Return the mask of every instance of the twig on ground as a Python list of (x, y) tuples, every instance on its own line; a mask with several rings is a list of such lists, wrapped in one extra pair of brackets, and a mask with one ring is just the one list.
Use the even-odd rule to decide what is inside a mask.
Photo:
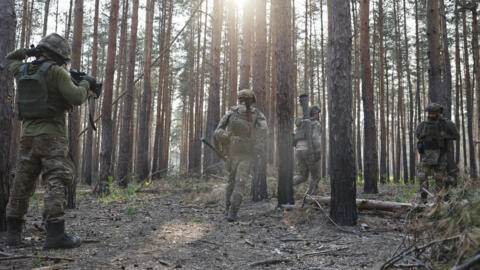
[(214, 174), (209, 175), (214, 178), (220, 179), (221, 180), (226, 181), (228, 180), (224, 177), (219, 176)]
[(397, 255), (398, 250), (405, 244), (406, 240), (408, 235), (407, 224), (411, 224), (409, 222), (410, 215), (417, 209), (417, 205), (414, 205), (409, 211), (406, 216), (403, 225), (404, 225), (403, 229), (403, 233), (404, 235), (402, 241), (397, 247), (393, 253), (392, 257), (393, 256)]
[(5, 261), (23, 259), (27, 259), (31, 258), (45, 260), (59, 260), (74, 261), (74, 259), (62, 257), (55, 257), (45, 256), (27, 255), (13, 255), (15, 256), (11, 256), (0, 258), (0, 261)]
[(314, 201), (318, 207), (322, 212), (336, 228), (344, 232), (355, 234), (359, 234), (358, 233), (353, 231), (347, 230), (339, 226), (330, 216), (323, 208), (319, 202), (314, 198), (310, 195), (309, 194), (305, 194), (304, 198), (308, 197)]
[(214, 245), (221, 247), (223, 246), (223, 244), (218, 243), (202, 239), (197, 240), (200, 242), (201, 242)]
[(311, 256), (323, 255), (331, 253), (348, 249), (348, 247), (342, 247), (335, 249), (331, 250), (327, 250), (315, 252), (303, 254), (301, 255), (297, 255), (298, 260), (299, 259), (304, 257)]
[(258, 261), (260, 262), (255, 262), (250, 264), (250, 267), (262, 266), (266, 266), (274, 264), (283, 263), (288, 263), (292, 261), (289, 259), (267, 259), (269, 260)]
[(305, 241), (309, 241), (308, 239), (304, 239), (288, 238), (283, 238), (285, 239), (280, 239), (281, 242), (298, 242)]
[(60, 269), (68, 265), (69, 263), (67, 262), (65, 263), (61, 263), (48, 266), (42, 267), (34, 268), (31, 270), (53, 270)]
[(480, 254), (477, 255), (469, 260), (463, 264), (458, 266), (453, 267), (451, 270), (462, 270), (471, 269), (469, 268), (476, 265), (480, 265)]
[(86, 239), (81, 241), (83, 242), (81, 243), (99, 243), (102, 241), (95, 239)]
[(11, 257), (12, 256), (16, 256), (13, 254), (8, 253), (4, 252), (1, 252), (0, 250), (0, 256)]

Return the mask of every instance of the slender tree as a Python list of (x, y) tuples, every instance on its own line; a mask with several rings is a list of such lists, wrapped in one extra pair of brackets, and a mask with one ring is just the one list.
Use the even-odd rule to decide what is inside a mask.
[[(266, 109), (266, 41), (267, 32), (266, 25), (266, 0), (255, 0), (255, 44), (253, 70), (253, 79), (252, 83), (256, 98), (256, 107), (265, 113)], [(266, 167), (266, 155), (262, 154), (258, 155), (255, 164), (252, 185), (252, 200), (257, 201), (262, 200), (267, 198)], [(265, 146), (264, 153), (267, 151), (266, 144)]]
[(253, 19), (254, 21), (253, 11), (254, 9), (253, 0), (244, 0), (243, 14), (242, 45), (241, 51), (240, 72), (239, 89), (245, 89), (250, 87), (250, 77), (251, 63), (250, 65), (253, 36)]
[(0, 1), (0, 34), (2, 37), (0, 40), (0, 81), (2, 82), (0, 85), (0, 166), (0, 173), (0, 231), (6, 231), (6, 208), (9, 196), (10, 168), (10, 163), (9, 159), (13, 114), (13, 82), (13, 77), (8, 70), (5, 63), (7, 53), (13, 51), (15, 44), (15, 40), (16, 18), (14, 0), (9, 0), (5, 1)]
[(376, 129), (375, 118), (374, 99), (373, 86), (371, 72), (369, 30), (369, 0), (360, 0), (360, 47), (362, 68), (361, 72), (362, 84), (362, 92), (364, 116), (364, 176), (365, 180), (364, 189), (364, 193), (378, 193), (378, 189), (377, 185), (378, 179), (378, 161)]
[(237, 9), (234, 0), (230, 0), (227, 9), (227, 20), (228, 28), (227, 32), (228, 36), (229, 56), (229, 65), (228, 69), (229, 79), (228, 104), (230, 107), (237, 104), (238, 78), (238, 59), (237, 22), (236, 15)]
[[(220, 100), (219, 96), (220, 88), (220, 64), (221, 42), (221, 35), (223, 15), (223, 0), (214, 0), (212, 24), (212, 33), (211, 58), (210, 81), (210, 86), (208, 98), (208, 107), (206, 129), (206, 138), (213, 142), (213, 134), (220, 117)], [(211, 149), (205, 148), (204, 159), (204, 172), (209, 173), (214, 173), (216, 170), (215, 165), (221, 160)]]
[(331, 199), (330, 216), (338, 223), (342, 225), (355, 225), (357, 221), (356, 198), (356, 186), (355, 179), (356, 174), (354, 162), (354, 152), (351, 109), (352, 99), (351, 56), (351, 47), (352, 49), (351, 39), (352, 33), (349, 0), (329, 0), (331, 7), (331, 12), (328, 18), (329, 28), (331, 28), (329, 40), (330, 44), (328, 48), (327, 59), (328, 66), (327, 68), (328, 80), (329, 112), (330, 151), (329, 168), (331, 179)]
[(146, 23), (144, 53), (144, 91), (142, 97), (142, 103), (140, 107), (141, 110), (139, 132), (138, 139), (136, 171), (137, 181), (145, 181), (149, 176), (150, 164), (148, 156), (149, 142), (150, 119), (151, 97), (152, 88), (151, 83), (151, 77), (152, 45), (154, 6), (154, 0), (147, 0), (146, 19)]
[(377, 24), (379, 36), (378, 39), (379, 44), (378, 59), (378, 69), (379, 91), (379, 98), (380, 120), (380, 183), (387, 183), (387, 168), (388, 164), (387, 159), (387, 141), (385, 111), (385, 94), (384, 61), (384, 19), (383, 4), (383, 0), (378, 0), (378, 22)]
[[(68, 208), (73, 209), (75, 208), (76, 191), (76, 186), (78, 175), (78, 170), (80, 167), (80, 147), (78, 135), (80, 131), (80, 107), (74, 107), (69, 115), (69, 146), (70, 156), (72, 157), (75, 170), (73, 183), (67, 188), (67, 204)], [(74, 25), (72, 45), (72, 56), (71, 65), (73, 69), (80, 70), (81, 61), (82, 45), (83, 19), (83, 0), (75, 0), (74, 13)]]
[(104, 95), (102, 107), (102, 130), (100, 160), (101, 158), (100, 171), (100, 178), (95, 190), (96, 194), (101, 195), (108, 194), (109, 192), (107, 183), (110, 176), (112, 176), (113, 167), (111, 163), (113, 148), (113, 137), (112, 114), (112, 107), (113, 87), (115, 67), (115, 59), (117, 40), (117, 25), (119, 9), (119, 0), (111, 0), (110, 21), (108, 35), (108, 49), (105, 74), (105, 79), (104, 83), (105, 87), (103, 95)]
[[(43, 35), (44, 37), (47, 33), (48, 25), (49, 9), (50, 5), (50, 0), (45, 0), (44, 5), (44, 14), (43, 31)], [(77, 16), (77, 14), (74, 15)]]
[(294, 204), (292, 181), (293, 175), (293, 153), (292, 140), (293, 122), (292, 117), (294, 112), (293, 105), (293, 87), (291, 79), (293, 75), (292, 70), (292, 41), (291, 20), (292, 12), (290, 0), (278, 0), (273, 2), (273, 8), (275, 24), (275, 47), (276, 75), (277, 121), (278, 127), (276, 136), (277, 136), (278, 179), (278, 204)]

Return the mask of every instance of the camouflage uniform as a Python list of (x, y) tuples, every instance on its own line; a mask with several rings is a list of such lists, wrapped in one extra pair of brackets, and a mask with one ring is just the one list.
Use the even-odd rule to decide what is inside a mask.
[[(416, 137), (418, 140), (418, 149), (420, 153), (420, 162), (417, 171), (420, 184), (420, 189), (421, 199), (425, 202), (427, 198), (427, 193), (421, 189), (425, 187), (428, 191), (428, 179), (431, 175), (435, 181), (435, 191), (437, 192), (453, 181), (450, 178), (447, 171), (447, 160), (449, 140), (456, 140), (459, 136), (457, 128), (453, 122), (440, 116), (437, 120), (429, 119), (420, 123), (415, 132)], [(434, 103), (427, 106), (427, 110), (433, 109), (442, 111), (440, 105)]]
[[(63, 232), (64, 224), (64, 211), (66, 204), (66, 188), (72, 183), (74, 170), (74, 166), (69, 154), (66, 123), (66, 111), (73, 105), (80, 105), (86, 101), (91, 83), (85, 80), (80, 81), (78, 86), (73, 83), (67, 70), (51, 60), (36, 60), (30, 63), (22, 62), (28, 54), (28, 49), (19, 49), (7, 55), (7, 63), (9, 70), (17, 80), (19, 100), (19, 117), (22, 121), (22, 135), (15, 176), (9, 200), (6, 211), (8, 231), (7, 245), (17, 245), (20, 241), (21, 225), (27, 212), (30, 197), (34, 194), (36, 186), (36, 180), (41, 173), (45, 187), (43, 219), (47, 226), (47, 239), (45, 248), (57, 248), (74, 247), (80, 244), (79, 238), (69, 237)], [(65, 61), (69, 60), (70, 50), (68, 44), (65, 39), (55, 33), (43, 38), (39, 46), (43, 45), (43, 50)], [(47, 101), (38, 98), (32, 99), (24, 95), (35, 95), (36, 91), (48, 96)], [(32, 83), (32, 77), (41, 78), (40, 83)], [(34, 117), (38, 110), (38, 117)], [(54, 46), (59, 43), (59, 47)]]
[(321, 125), (318, 119), (305, 120), (299, 117), (295, 122), (297, 130), (302, 128), (302, 124), (306, 121), (311, 121), (311, 133), (313, 145), (313, 154), (309, 149), (307, 140), (297, 140), (295, 147), (295, 154), (297, 162), (297, 167), (299, 175), (296, 175), (293, 180), (293, 184), (296, 185), (306, 182), (310, 174), (311, 177), (307, 191), (308, 194), (313, 195), (317, 194), (318, 188), (318, 183), (321, 177), (320, 170), (320, 165), (319, 161), (320, 157), (320, 147)]
[[(215, 140), (218, 146), (229, 157), (226, 166), (228, 173), (228, 182), (226, 190), (226, 212), (231, 211), (235, 219), (241, 204), (244, 194), (246, 183), (250, 177), (255, 153), (262, 151), (267, 132), (267, 125), (265, 117), (257, 108), (250, 106), (251, 116), (250, 122), (247, 119), (247, 108), (245, 104), (241, 104), (232, 108), (221, 120), (215, 132)], [(239, 99), (241, 100), (242, 94), (246, 93), (253, 96), (253, 92), (249, 90), (243, 90), (239, 92)]]

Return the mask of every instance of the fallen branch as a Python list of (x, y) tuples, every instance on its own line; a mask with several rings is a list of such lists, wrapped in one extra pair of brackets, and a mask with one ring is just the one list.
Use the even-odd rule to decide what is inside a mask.
[[(379, 210), (391, 212), (395, 212), (406, 211), (414, 207), (418, 209), (422, 209), (425, 208), (425, 205), (419, 205), (412, 203), (404, 203), (388, 201), (371, 200), (363, 199), (356, 199), (357, 210)], [(332, 197), (316, 196), (311, 196), (307, 194), (306, 196), (315, 201), (323, 205), (329, 205)]]
[(66, 262), (68, 263), (61, 263), (48, 266), (42, 267), (34, 268), (31, 270), (53, 270), (60, 269), (68, 265), (70, 263)]
[(262, 266), (266, 266), (281, 263), (288, 263), (292, 261), (289, 259), (270, 259), (266, 260), (252, 263), (251, 262), (250, 267)]
[(55, 257), (45, 256), (27, 255), (19, 255), (17, 256), (12, 256), (0, 258), (0, 261), (6, 261), (22, 259), (29, 259), (29, 258), (45, 260), (61, 260), (70, 261), (74, 261), (74, 259), (62, 257)]
[(469, 268), (476, 265), (480, 265), (480, 254), (477, 255), (463, 264), (458, 266), (453, 267), (451, 270), (464, 270), (471, 269)]
[(340, 248), (339, 248), (331, 250), (327, 250), (315, 252), (309, 253), (304, 254), (296, 256), (298, 257), (298, 259), (305, 257), (310, 256), (312, 256), (323, 255), (331, 253), (348, 249), (348, 247), (342, 247)]
[(304, 239), (288, 238), (283, 238), (285, 239), (280, 239), (281, 242), (296, 242), (309, 241), (308, 239)]

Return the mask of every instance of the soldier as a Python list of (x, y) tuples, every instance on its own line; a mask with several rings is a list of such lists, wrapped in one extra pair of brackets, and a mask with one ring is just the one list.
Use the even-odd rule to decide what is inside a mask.
[(318, 183), (321, 177), (320, 172), (320, 166), (319, 162), (320, 156), (320, 147), (321, 125), (319, 119), (320, 108), (315, 105), (310, 108), (309, 113), (310, 119), (297, 118), (295, 122), (297, 129), (297, 134), (301, 130), (306, 122), (308, 122), (312, 125), (310, 129), (313, 149), (310, 149), (307, 138), (296, 140), (295, 152), (299, 174), (294, 177), (293, 184), (296, 185), (307, 181), (310, 173), (311, 177), (310, 182), (306, 193), (310, 195), (317, 195)]
[[(21, 235), (24, 222), (24, 217), (28, 209), (29, 199), (34, 193), (37, 177), (41, 174), (44, 181), (45, 189), (43, 219), (46, 224), (46, 240), (43, 249), (64, 248), (72, 248), (80, 246), (82, 240), (78, 237), (66, 235), (64, 228), (64, 208), (66, 204), (65, 192), (67, 187), (73, 182), (74, 165), (69, 155), (66, 122), (66, 112), (71, 109), (73, 105), (80, 105), (86, 101), (90, 91), (95, 86), (96, 80), (92, 77), (84, 76), (77, 86), (72, 82), (69, 72), (64, 67), (70, 59), (71, 52), (68, 42), (58, 34), (51, 34), (42, 38), (37, 47), (32, 49), (19, 49), (7, 55), (7, 63), (9, 71), (15, 76), (17, 84), (18, 106), (19, 118), (22, 122), (21, 139), (15, 177), (6, 212), (7, 220), (7, 236), (6, 245), (15, 247), (21, 243)], [(24, 63), (23, 60), (35, 55), (36, 61)]]
[(229, 222), (235, 221), (242, 201), (246, 182), (250, 176), (254, 158), (257, 153), (264, 151), (264, 147), (267, 131), (267, 125), (266, 120), (262, 112), (256, 108), (252, 106), (255, 101), (255, 96), (252, 90), (244, 89), (238, 92), (239, 105), (231, 108), (229, 112), (222, 118), (215, 132), (215, 141), (221, 146), (222, 152), (226, 153), (228, 160), (226, 165), (228, 172), (228, 184), (226, 190), (226, 206), (225, 213)]
[(457, 140), (459, 136), (455, 124), (451, 121), (442, 117), (443, 107), (436, 103), (432, 103), (427, 106), (426, 110), (428, 113), (428, 120), (420, 123), (415, 132), (418, 143), (418, 150), (420, 154), (420, 163), (418, 169), (418, 176), (420, 183), (420, 191), (422, 204), (427, 202), (427, 193), (424, 189), (428, 189), (428, 179), (431, 175), (435, 181), (435, 189), (437, 192), (448, 185), (455, 180), (450, 178), (447, 172), (447, 156), (449, 140)]

